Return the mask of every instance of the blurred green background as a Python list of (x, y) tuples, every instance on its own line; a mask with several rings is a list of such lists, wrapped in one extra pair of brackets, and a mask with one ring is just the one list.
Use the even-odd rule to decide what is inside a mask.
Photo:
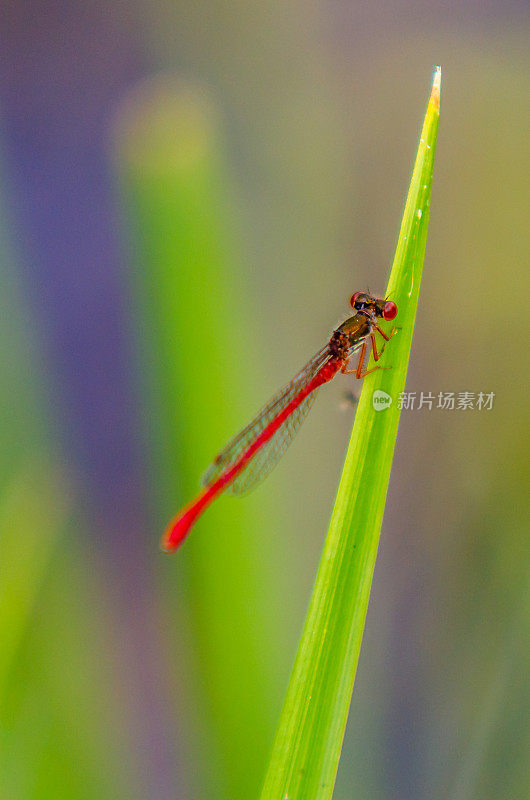
[(222, 445), (325, 342), (356, 289), (384, 290), (434, 63), (443, 65), (444, 83), (427, 257), (407, 391), (496, 393), (492, 410), (422, 410), (403, 411), (361, 659), (335, 797), (410, 800), (426, 798), (523, 800), (529, 796), (530, 703), (529, 378), (525, 305), (530, 288), (529, 8), (527, 2), (287, 2), (283, 3), (41, 2), (6, 3), (2, 13), (0, 68), (0, 388), (0, 799), (107, 798), (235, 799), (257, 797), (307, 604), (351, 425), (352, 411), (341, 408), (352, 379), (339, 378), (323, 390), (298, 440), (271, 478), (245, 500), (222, 499), (209, 510), (182, 551), (169, 558), (157, 546), (167, 520), (193, 495), (204, 468)]

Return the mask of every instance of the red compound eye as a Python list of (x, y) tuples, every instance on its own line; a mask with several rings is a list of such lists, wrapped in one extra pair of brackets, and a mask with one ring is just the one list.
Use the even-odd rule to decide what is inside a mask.
[(383, 318), (386, 320), (392, 320), (396, 317), (398, 309), (396, 304), (391, 301), (386, 301), (383, 311)]
[(355, 303), (357, 299), (363, 292), (358, 291), (353, 294), (350, 300), (350, 304), (352, 308), (355, 308)]

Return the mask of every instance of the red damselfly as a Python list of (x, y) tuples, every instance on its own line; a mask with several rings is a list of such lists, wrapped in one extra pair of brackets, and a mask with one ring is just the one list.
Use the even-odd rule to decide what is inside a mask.
[[(303, 368), (258, 414), (217, 456), (203, 477), (203, 491), (172, 520), (163, 537), (161, 545), (164, 550), (171, 552), (181, 544), (197, 518), (222, 491), (229, 491), (234, 494), (241, 494), (250, 490), (271, 471), (293, 438), (314, 401), (315, 390), (332, 379), (337, 373), (354, 374), (359, 379), (379, 368), (390, 368), (377, 366), (369, 370), (363, 368), (369, 341), (375, 362), (379, 361), (385, 346), (397, 329), (393, 327), (388, 335), (379, 327), (378, 319), (393, 320), (398, 312), (395, 302), (374, 297), (368, 293), (357, 292), (352, 295), (350, 303), (355, 313), (334, 331), (329, 341)], [(358, 353), (357, 368), (348, 370), (348, 364), (353, 355)], [(378, 353), (375, 335), (377, 331), (385, 341)]]

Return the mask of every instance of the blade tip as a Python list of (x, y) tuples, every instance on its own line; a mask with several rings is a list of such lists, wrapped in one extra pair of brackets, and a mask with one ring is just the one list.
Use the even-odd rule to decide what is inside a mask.
[(432, 84), (431, 95), (430, 99), (435, 108), (439, 111), (440, 105), (441, 82), (442, 80), (442, 67), (438, 65), (434, 67), (433, 74)]

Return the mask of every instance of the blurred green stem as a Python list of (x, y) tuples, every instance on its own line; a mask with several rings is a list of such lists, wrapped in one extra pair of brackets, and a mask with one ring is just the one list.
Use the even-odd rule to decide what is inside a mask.
[[(135, 289), (139, 346), (143, 352), (144, 386), (151, 415), (147, 435), (157, 493), (155, 523), (150, 534), (154, 553), (158, 549), (160, 537), (171, 516), (195, 493), (200, 475), (224, 440), (239, 427), (240, 419), (233, 397), (243, 401), (257, 387), (253, 367), (258, 349), (253, 347), (244, 315), (250, 304), (244, 292), (244, 278), (235, 245), (234, 217), (217, 113), (205, 89), (166, 76), (142, 86), (127, 102), (118, 121), (118, 156), (122, 186), (137, 266)], [(257, 517), (250, 501), (214, 505), (197, 526), (191, 538), (175, 557), (159, 554), (160, 568), (167, 572), (166, 608), (175, 628), (175, 612), (179, 612), (178, 629), (193, 646), (195, 657), (178, 680), (187, 679), (195, 687), (194, 713), (186, 723), (186, 739), (203, 712), (200, 738), (201, 764), (209, 764), (198, 775), (217, 799), (256, 796), (273, 732), (272, 709), (279, 691), (273, 653), (282, 651), (280, 616), (270, 614), (270, 599), (275, 593), (273, 566), (265, 555), (269, 540), (265, 514)]]

